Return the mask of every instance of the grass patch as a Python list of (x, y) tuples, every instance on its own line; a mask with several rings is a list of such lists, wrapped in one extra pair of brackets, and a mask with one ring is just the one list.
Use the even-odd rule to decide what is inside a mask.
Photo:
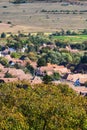
[(53, 36), (54, 41), (55, 40), (59, 40), (63, 42), (74, 43), (81, 43), (85, 41), (87, 41), (87, 35), (70, 35), (72, 36), (68, 35), (70, 36)]

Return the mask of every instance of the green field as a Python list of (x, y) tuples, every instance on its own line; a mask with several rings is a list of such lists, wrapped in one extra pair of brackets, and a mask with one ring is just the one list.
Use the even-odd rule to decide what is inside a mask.
[(59, 40), (64, 42), (73, 43), (81, 43), (85, 41), (87, 41), (87, 35), (75, 35), (69, 36), (71, 35), (67, 36), (53, 36), (54, 41), (55, 40)]

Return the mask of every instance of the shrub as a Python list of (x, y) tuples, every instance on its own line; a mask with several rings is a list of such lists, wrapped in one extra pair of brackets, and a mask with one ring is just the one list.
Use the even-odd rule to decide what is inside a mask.
[(7, 24), (11, 24), (10, 20), (9, 22), (8, 20)]
[(19, 58), (20, 56), (20, 54), (15, 52), (13, 52), (12, 54), (11, 52), (11, 57), (14, 58)]
[(31, 74), (34, 75), (35, 73), (35, 71), (33, 67), (29, 64), (27, 64), (26, 67)]
[(46, 59), (42, 57), (43, 58), (38, 59), (37, 63), (38, 67), (42, 66), (46, 66), (47, 65), (46, 60)]
[(66, 35), (71, 35), (71, 31), (69, 30), (67, 30), (66, 33)]
[(85, 83), (85, 87), (87, 87), (87, 80)]
[(53, 80), (59, 80), (60, 79), (60, 75), (61, 74), (54, 72), (52, 76)]
[(0, 63), (4, 66), (8, 66), (8, 60), (6, 58), (2, 57), (0, 57)]
[(3, 8), (7, 8), (7, 6), (3, 6)]
[(6, 34), (4, 32), (1, 34), (1, 38), (6, 38)]
[(14, 5), (15, 4), (26, 3), (28, 1), (26, 0), (13, 0)]
[(4, 78), (13, 78), (13, 77), (10, 73), (6, 72)]
[(43, 78), (44, 83), (47, 84), (51, 82), (52, 81), (52, 77), (46, 74)]
[(33, 52), (29, 52), (28, 57), (30, 60), (35, 61), (37, 60), (37, 54)]

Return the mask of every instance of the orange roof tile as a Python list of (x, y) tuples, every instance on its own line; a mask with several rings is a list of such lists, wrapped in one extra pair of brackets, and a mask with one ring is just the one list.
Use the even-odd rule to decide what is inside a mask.
[(87, 80), (87, 74), (83, 74), (77, 73), (79, 74), (69, 74), (67, 78), (67, 80), (74, 81), (75, 82), (79, 77), (79, 79), (81, 83), (85, 83)]
[(40, 71), (42, 72), (46, 71), (47, 72), (51, 71), (49, 72), (57, 72), (61, 74), (65, 73), (69, 73), (70, 71), (70, 70), (63, 66), (59, 66), (55, 64), (52, 64), (48, 63), (47, 66), (44, 66), (40, 67)]

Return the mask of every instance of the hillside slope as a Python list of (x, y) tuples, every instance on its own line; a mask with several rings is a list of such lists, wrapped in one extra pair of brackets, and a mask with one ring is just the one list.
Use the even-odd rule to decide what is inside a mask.
[[(0, 33), (5, 32), (16, 32), (20, 31), (25, 32), (52, 32), (57, 31), (62, 29), (67, 30), (82, 30), (86, 28), (87, 28), (87, 2), (84, 2), (84, 5), (81, 1), (80, 4), (75, 4), (77, 3), (71, 4), (73, 3), (69, 4), (69, 3), (67, 4), (59, 2), (54, 2), (50, 3), (51, 0), (48, 1), (50, 2), (41, 2), (42, 0), (37, 1), (39, 2), (32, 2), (21, 4), (18, 5), (7, 2), (5, 2), (9, 0), (0, 0), (0, 22), (1, 20), (0, 27)], [(9, 22), (12, 24), (5, 24)], [(44, 0), (42, 1), (47, 1), (45, 0)], [(38, 0), (34, 0), (36, 1)]]

